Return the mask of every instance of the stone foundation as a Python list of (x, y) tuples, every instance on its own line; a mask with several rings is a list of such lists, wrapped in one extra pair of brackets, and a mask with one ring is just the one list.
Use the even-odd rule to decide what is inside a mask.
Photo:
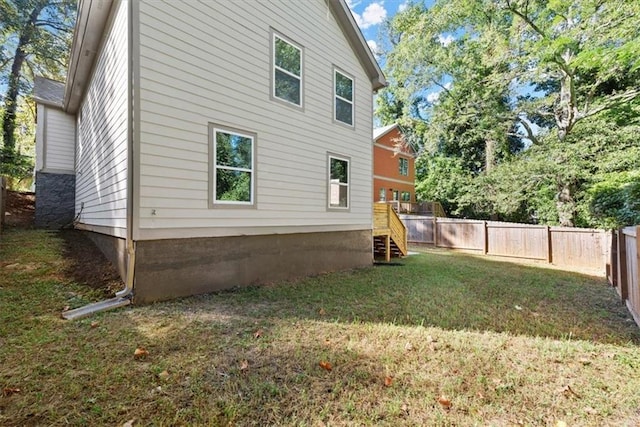
[(75, 174), (61, 174), (41, 172), (36, 172), (36, 178), (35, 191), (36, 195), (35, 208), (35, 226), (45, 228), (60, 228), (72, 224), (74, 218), (75, 206)]

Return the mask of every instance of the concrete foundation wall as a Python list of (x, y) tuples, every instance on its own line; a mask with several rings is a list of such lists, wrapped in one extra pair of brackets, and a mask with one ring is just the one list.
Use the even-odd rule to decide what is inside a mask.
[(36, 178), (35, 191), (36, 195), (35, 208), (35, 224), (37, 227), (50, 228), (58, 228), (71, 224), (74, 218), (75, 192), (75, 175), (71, 174), (36, 172)]
[(240, 286), (254, 285), (318, 274), (325, 272), (370, 266), (373, 262), (371, 229), (358, 231), (208, 238), (178, 239), (137, 242), (134, 293), (134, 302), (138, 304), (204, 293)]
[(122, 280), (126, 281), (127, 262), (126, 241), (125, 239), (103, 234), (87, 231), (85, 232), (87, 236), (100, 250), (105, 256), (116, 268)]

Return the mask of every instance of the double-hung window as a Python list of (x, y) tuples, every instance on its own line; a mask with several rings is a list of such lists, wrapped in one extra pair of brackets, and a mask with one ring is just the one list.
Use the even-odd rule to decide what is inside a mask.
[(334, 119), (339, 122), (352, 126), (354, 122), (354, 80), (350, 77), (334, 69)]
[(272, 48), (273, 56), (272, 96), (275, 98), (297, 106), (302, 107), (303, 67), (303, 61), (302, 48), (275, 33), (272, 33), (273, 44)]
[(400, 175), (407, 176), (408, 176), (409, 167), (409, 163), (408, 159), (404, 158), (400, 157), (402, 158), (399, 158), (399, 171)]
[(214, 205), (242, 205), (253, 206), (255, 202), (255, 134), (210, 125), (210, 134), (213, 155), (212, 162), (213, 166), (212, 177), (212, 199)]
[(328, 156), (329, 168), (328, 209), (349, 209), (349, 174), (350, 176), (349, 166), (350, 162), (348, 158), (338, 156), (330, 154)]

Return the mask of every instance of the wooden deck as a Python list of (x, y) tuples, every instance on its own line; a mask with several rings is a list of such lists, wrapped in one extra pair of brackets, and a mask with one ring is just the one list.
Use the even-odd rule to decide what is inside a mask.
[(374, 210), (374, 226), (373, 233), (374, 255), (380, 256), (384, 256), (386, 261), (390, 260), (392, 256), (397, 257), (406, 256), (408, 252), (407, 245), (407, 230), (405, 226), (394, 209), (392, 205), (385, 203), (375, 203), (373, 208)]

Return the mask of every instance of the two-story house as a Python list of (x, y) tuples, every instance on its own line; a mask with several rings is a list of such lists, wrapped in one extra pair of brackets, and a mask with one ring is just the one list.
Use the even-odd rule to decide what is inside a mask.
[(75, 187), (73, 191), (75, 227), (86, 231), (119, 267), (127, 287), (117, 295), (122, 299), (146, 302), (372, 264), (372, 210), (369, 196), (372, 186), (372, 93), (385, 85), (384, 77), (344, 0), (268, 1), (166, 1), (86, 0), (80, 2), (68, 76), (59, 113), (38, 121), (42, 127), (41, 150), (47, 152), (46, 128), (65, 122), (74, 138), (67, 141), (74, 153)]
[(415, 189), (415, 152), (411, 145), (407, 143), (398, 125), (394, 124), (375, 129), (373, 133), (374, 157), (374, 171), (373, 202), (396, 202), (398, 209), (404, 204), (405, 208), (416, 202)]

